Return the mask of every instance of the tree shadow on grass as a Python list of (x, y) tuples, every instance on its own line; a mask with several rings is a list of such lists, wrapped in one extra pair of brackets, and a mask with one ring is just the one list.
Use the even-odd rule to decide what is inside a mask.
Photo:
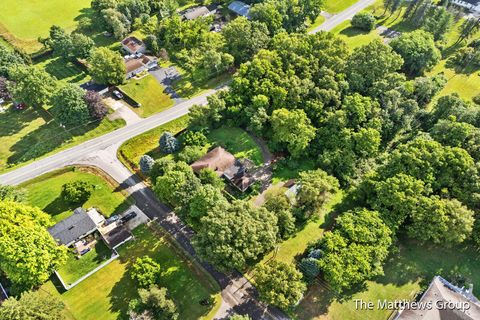
[(61, 196), (59, 196), (56, 198), (46, 206), (43, 209), (43, 211), (47, 212), (52, 216), (54, 217), (66, 211), (71, 211), (76, 208), (80, 206), (81, 206), (81, 204), (75, 205), (71, 205), (67, 203), (63, 200)]
[(17, 110), (13, 107), (9, 107), (4, 113), (0, 114), (0, 137), (7, 137), (15, 134), (19, 132), (24, 128), (31, 122), (37, 119), (39, 117), (32, 108), (28, 108), (25, 110)]
[(111, 311), (115, 312), (119, 312), (120, 314), (118, 319), (128, 319), (128, 308), (130, 301), (138, 297), (137, 288), (137, 284), (132, 280), (129, 269), (123, 275), (121, 279), (116, 283), (109, 294), (109, 296), (111, 303)]
[(370, 33), (370, 32), (374, 32), (374, 30), (369, 32), (369, 31), (360, 30), (360, 29), (351, 26), (341, 31), (340, 34), (344, 35), (348, 37), (352, 37), (362, 35), (366, 35)]
[(70, 61), (68, 61), (60, 57), (56, 57), (52, 59), (48, 59), (51, 57), (47, 57), (42, 60), (48, 60), (48, 62), (45, 66), (45, 71), (54, 76), (59, 80), (75, 77), (72, 79), (68, 82), (79, 82), (83, 79), (87, 77), (87, 74), (77, 66)]

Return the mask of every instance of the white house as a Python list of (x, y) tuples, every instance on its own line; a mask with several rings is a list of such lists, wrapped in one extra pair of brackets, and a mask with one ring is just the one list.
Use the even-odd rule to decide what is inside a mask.
[(132, 56), (128, 56), (125, 60), (126, 72), (126, 78), (128, 79), (146, 70), (154, 68), (158, 66), (158, 59), (152, 56), (142, 55), (139, 58), (137, 54)]

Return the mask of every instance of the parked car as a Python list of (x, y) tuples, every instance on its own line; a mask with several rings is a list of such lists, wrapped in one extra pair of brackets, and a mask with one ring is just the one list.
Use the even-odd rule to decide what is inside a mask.
[(120, 218), (120, 216), (118, 215), (114, 215), (110, 217), (105, 220), (105, 226), (107, 226), (119, 220)]
[(122, 217), (121, 220), (124, 224), (125, 223), (129, 221), (137, 216), (137, 213), (132, 211), (132, 212), (129, 213)]
[(119, 99), (123, 99), (124, 96), (123, 95), (120, 91), (116, 90), (114, 90), (113, 93), (114, 96)]

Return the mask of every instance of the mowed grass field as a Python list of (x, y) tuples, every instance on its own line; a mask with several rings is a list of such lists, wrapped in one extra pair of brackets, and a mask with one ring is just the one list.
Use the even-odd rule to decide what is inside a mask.
[[(114, 261), (69, 291), (61, 293), (56, 289), (55, 284), (51, 281), (42, 286), (40, 290), (47, 292), (60, 298), (66, 305), (66, 314), (68, 319), (83, 320), (103, 320), (128, 319), (127, 312), (129, 302), (137, 296), (136, 283), (130, 278), (130, 268), (137, 258), (147, 255), (160, 264), (162, 272), (159, 285), (168, 289), (169, 296), (176, 304), (180, 319), (184, 320), (205, 319), (210, 319), (219, 306), (219, 288), (206, 274), (187, 258), (178, 255), (176, 249), (166, 240), (155, 226), (151, 225), (150, 227), (142, 226), (134, 230), (135, 239), (119, 248), (120, 258)], [(210, 297), (215, 297), (215, 306), (201, 306), (200, 301)]]
[(129, 95), (133, 99), (141, 104), (141, 106), (137, 108), (134, 107), (130, 108), (142, 117), (147, 117), (167, 109), (174, 105), (174, 102), (167, 93), (164, 92), (165, 88), (161, 85), (158, 82), (152, 75), (148, 75), (138, 80), (134, 79), (127, 80), (126, 84), (119, 86), (119, 88)]
[(88, 8), (90, 8), (91, 0), (26, 0), (22, 1), (14, 0), (2, 0), (0, 12), (0, 29), (2, 34), (16, 45), (31, 53), (41, 48), (41, 44), (37, 40), (38, 37), (47, 37), (51, 25), (58, 25), (70, 31), (76, 27), (76, 20), (83, 14), (88, 14)]
[[(21, 187), (26, 189), (28, 195), (27, 204), (38, 207), (52, 216), (55, 222), (57, 222), (69, 216), (75, 208), (82, 206), (86, 209), (91, 207), (95, 207), (101, 211), (101, 213), (107, 217), (115, 213), (120, 213), (128, 208), (133, 202), (125, 197), (123, 193), (117, 189), (117, 185), (112, 181), (107, 180), (102, 177), (99, 172), (91, 168), (73, 167), (68, 167), (41, 176), (22, 184)], [(94, 186), (94, 190), (87, 202), (80, 204), (69, 204), (62, 200), (61, 191), (63, 184), (76, 181), (86, 181)]]
[(4, 172), (46, 156), (117, 129), (125, 125), (125, 121), (121, 119), (111, 121), (106, 118), (99, 122), (93, 122), (89, 124), (68, 130), (62, 129), (57, 121), (48, 113), (41, 109), (28, 108), (24, 110), (15, 110), (12, 106), (4, 113), (0, 114), (0, 172)]

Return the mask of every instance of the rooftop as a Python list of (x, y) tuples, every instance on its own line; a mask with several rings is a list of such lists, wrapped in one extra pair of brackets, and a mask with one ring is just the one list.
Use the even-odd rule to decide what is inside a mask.
[(93, 220), (89, 216), (83, 208), (79, 207), (80, 208), (75, 209), (73, 214), (67, 218), (59, 222), (53, 226), (48, 229), (48, 231), (57, 242), (67, 246), (71, 244), (76, 240), (96, 230), (96, 226)]
[(212, 169), (222, 175), (225, 170), (230, 167), (235, 163), (235, 157), (230, 153), (221, 147), (216, 147), (201, 158), (192, 164), (191, 165), (192, 169), (196, 172), (206, 168)]
[(243, 3), (245, 2), (239, 1), (233, 1), (228, 7), (230, 10), (241, 16), (249, 17), (250, 5)]
[[(440, 276), (435, 276), (428, 288), (422, 296), (419, 302), (428, 303), (432, 303), (433, 308), (406, 308), (400, 312), (394, 320), (471, 320), (480, 319), (480, 301), (472, 294), (472, 287), (469, 289), (460, 288), (455, 286)], [(450, 303), (455, 307), (449, 308), (437, 308), (446, 304)]]
[(188, 9), (183, 13), (183, 17), (187, 20), (193, 20), (206, 15), (210, 14), (210, 12), (207, 7), (203, 6), (198, 6), (200, 7), (196, 7)]
[(132, 36), (125, 38), (121, 43), (128, 48), (133, 52), (137, 52), (143, 45), (143, 42), (137, 38), (133, 36)]

